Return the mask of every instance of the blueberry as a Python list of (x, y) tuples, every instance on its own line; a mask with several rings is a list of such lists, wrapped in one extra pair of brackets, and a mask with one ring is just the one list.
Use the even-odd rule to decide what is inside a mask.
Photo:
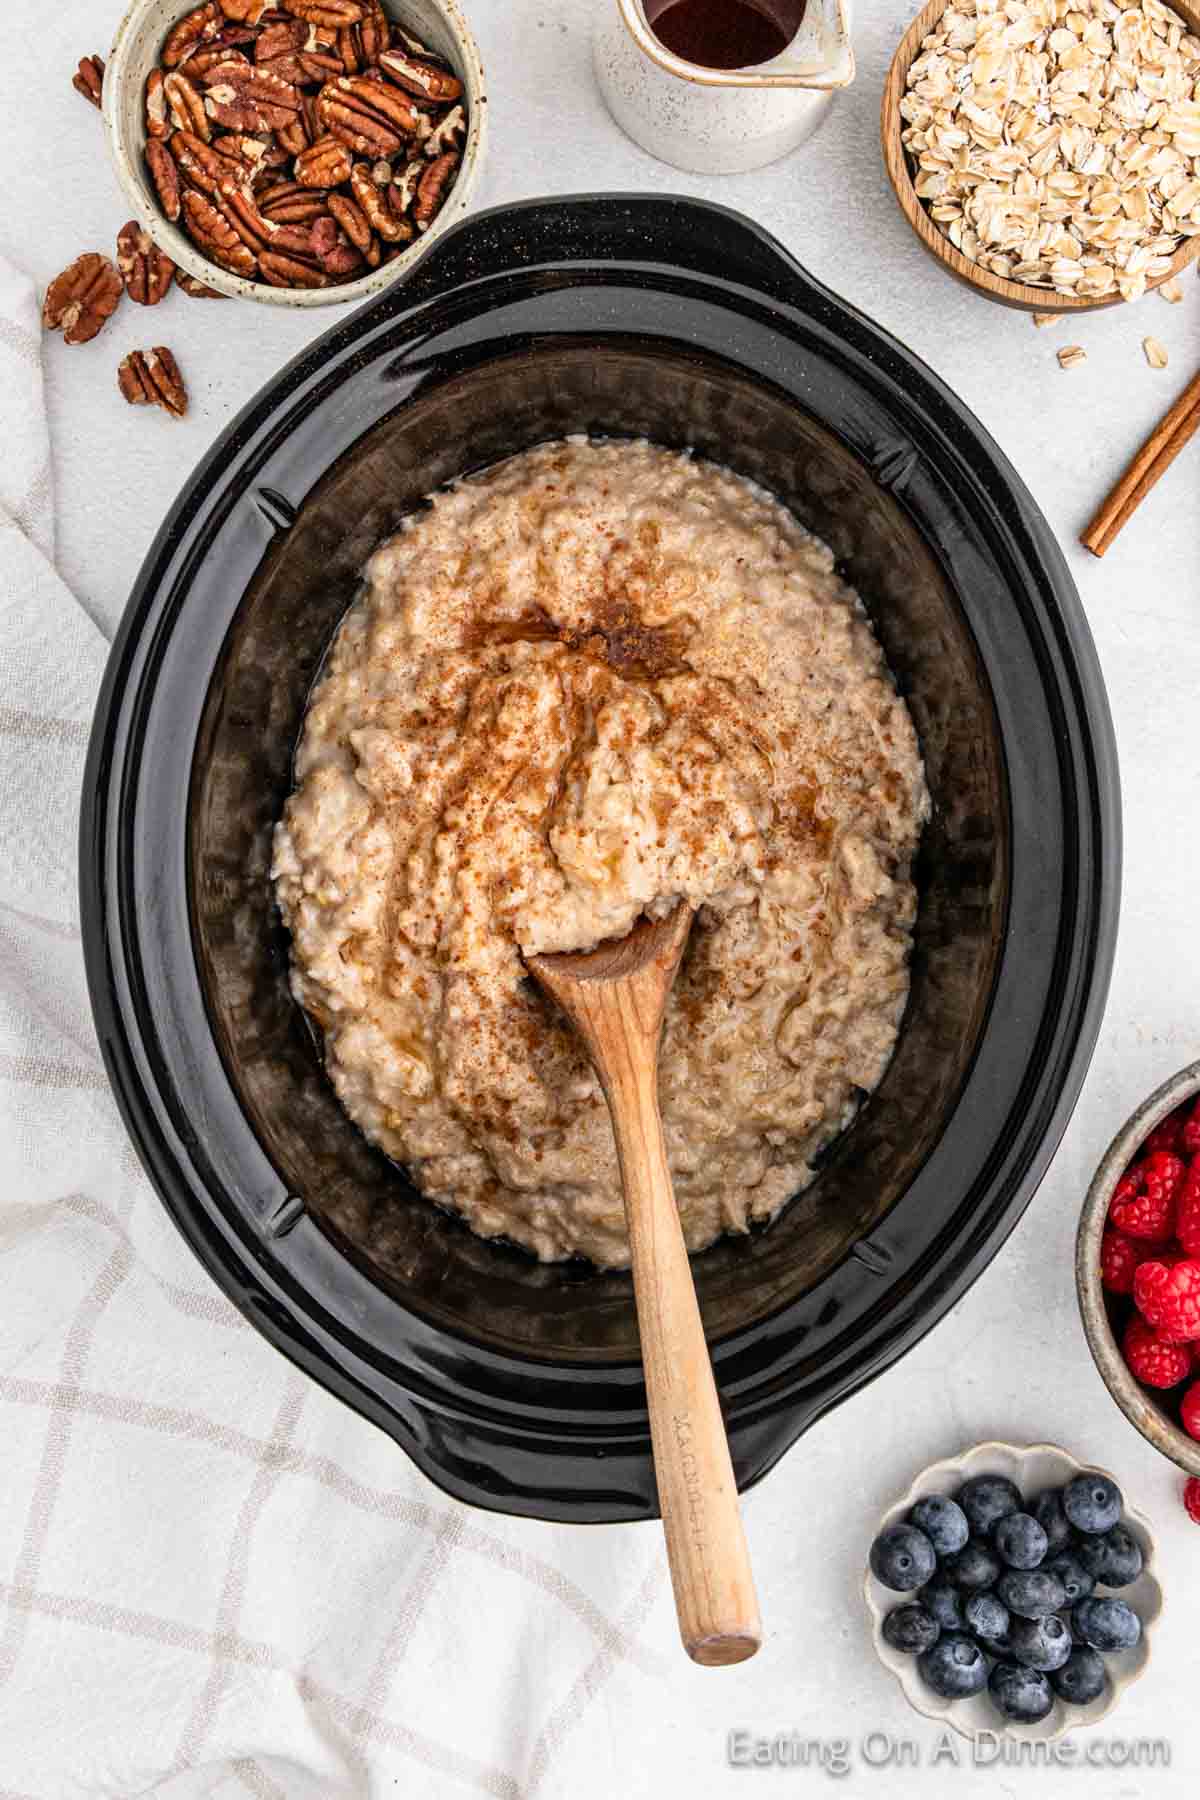
[(963, 1608), (964, 1618), (968, 1629), (979, 1639), (987, 1643), (1006, 1642), (1010, 1625), (1010, 1616), (1008, 1610), (996, 1594), (987, 1589), (970, 1593)]
[(1002, 1476), (982, 1474), (967, 1481), (957, 1496), (959, 1505), (965, 1513), (973, 1533), (986, 1536), (1001, 1517), (1021, 1510), (1022, 1502), (1020, 1492), (1012, 1481)]
[(1072, 1604), (1077, 1600), (1090, 1597), (1094, 1587), (1094, 1579), (1081, 1554), (1070, 1551), (1063, 1551), (1050, 1557), (1044, 1565), (1045, 1571), (1056, 1576), (1062, 1583), (1067, 1603)]
[(1041, 1526), (1046, 1534), (1050, 1552), (1065, 1549), (1069, 1546), (1072, 1534), (1071, 1526), (1063, 1509), (1061, 1492), (1056, 1489), (1049, 1489), (1038, 1495), (1029, 1508), (1031, 1514)]
[(1032, 1724), (1044, 1719), (1053, 1708), (1053, 1695), (1046, 1676), (1030, 1667), (1001, 1660), (993, 1667), (989, 1682), (989, 1689), (998, 1710), (1013, 1721)]
[(870, 1548), (870, 1567), (876, 1578), (885, 1586), (897, 1591), (908, 1592), (922, 1587), (935, 1573), (937, 1561), (932, 1544), (923, 1532), (908, 1524), (898, 1523), (882, 1530)]
[(1055, 1613), (1037, 1619), (1019, 1618), (1014, 1621), (1010, 1637), (1010, 1655), (1014, 1660), (1043, 1672), (1056, 1670), (1067, 1662), (1074, 1648), (1070, 1626)]
[(919, 1657), (918, 1668), (926, 1684), (941, 1697), (951, 1699), (966, 1697), (981, 1690), (987, 1683), (987, 1665), (983, 1652), (969, 1637), (958, 1633), (943, 1634), (935, 1645)]
[(897, 1650), (907, 1654), (918, 1654), (931, 1648), (940, 1637), (940, 1626), (931, 1613), (921, 1604), (909, 1603), (896, 1608), (887, 1615), (883, 1623), (882, 1634), (886, 1642)]
[(1140, 1544), (1124, 1526), (1117, 1525), (1103, 1535), (1083, 1537), (1076, 1554), (1094, 1582), (1112, 1588), (1126, 1587), (1141, 1575), (1144, 1559)]
[(929, 1538), (938, 1556), (948, 1555), (962, 1548), (969, 1536), (969, 1528), (966, 1516), (956, 1502), (947, 1496), (935, 1494), (927, 1496), (915, 1504), (909, 1514), (909, 1520)]
[(1000, 1597), (1010, 1611), (1024, 1618), (1039, 1618), (1057, 1611), (1065, 1605), (1066, 1598), (1062, 1582), (1057, 1576), (1045, 1570), (1024, 1571), (1008, 1570), (1000, 1578), (996, 1588)]
[(1051, 1684), (1061, 1698), (1075, 1705), (1086, 1705), (1103, 1693), (1106, 1681), (1103, 1660), (1097, 1652), (1085, 1646), (1074, 1648), (1066, 1663), (1050, 1675)]
[(1002, 1559), (1009, 1567), (1022, 1570), (1031, 1570), (1040, 1566), (1048, 1550), (1048, 1538), (1042, 1526), (1029, 1514), (1019, 1512), (1006, 1515), (998, 1521), (993, 1529), (993, 1542)]
[(1070, 1523), (1083, 1533), (1098, 1534), (1107, 1532), (1120, 1521), (1123, 1509), (1123, 1499), (1120, 1489), (1107, 1477), (1095, 1472), (1086, 1472), (1075, 1477), (1063, 1488), (1063, 1509)]
[(1123, 1600), (1092, 1597), (1077, 1602), (1072, 1610), (1072, 1623), (1086, 1644), (1097, 1651), (1110, 1652), (1133, 1648), (1141, 1637), (1141, 1623), (1139, 1617)]
[(1001, 1572), (1002, 1564), (990, 1545), (981, 1540), (972, 1538), (962, 1549), (943, 1560), (942, 1568), (945, 1576), (961, 1588), (977, 1589), (993, 1587)]
[(961, 1595), (948, 1579), (940, 1577), (921, 1589), (918, 1599), (944, 1631), (963, 1632), (965, 1625)]

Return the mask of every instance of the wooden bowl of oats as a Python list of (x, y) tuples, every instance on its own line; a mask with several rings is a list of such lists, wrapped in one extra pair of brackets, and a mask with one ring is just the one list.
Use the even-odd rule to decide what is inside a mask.
[(1014, 0), (1002, 11), (982, 14), (975, 0), (929, 0), (899, 43), (885, 83), (881, 121), (884, 161), (902, 210), (924, 248), (956, 278), (996, 302), (1033, 312), (1068, 313), (1120, 304), (1177, 276), (1200, 252), (1200, 103), (1193, 96), (1200, 81), (1200, 3), (1196, 0), (1128, 0)]

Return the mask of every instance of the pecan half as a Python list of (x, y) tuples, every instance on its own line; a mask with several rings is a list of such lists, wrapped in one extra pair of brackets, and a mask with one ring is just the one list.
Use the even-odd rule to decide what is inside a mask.
[(325, 86), (317, 99), (317, 116), (325, 131), (337, 136), (359, 155), (388, 156), (396, 154), (417, 129), (417, 114), (407, 99), (384, 83), (358, 76), (342, 78)]
[(338, 34), (337, 48), (347, 74), (363, 73), (377, 64), (381, 53), (389, 47), (391, 40), (390, 22), (378, 0), (366, 0), (365, 15), (361, 23), (347, 27)]
[(311, 229), (311, 251), (326, 274), (342, 277), (361, 270), (363, 263), (362, 252), (344, 236), (334, 218), (326, 213), (313, 222)]
[(290, 156), (300, 155), (313, 140), (309, 132), (305, 114), (302, 110), (289, 125), (280, 129), (277, 134), (279, 143)]
[(329, 52), (314, 51), (309, 53), (291, 52), (270, 59), (261, 57), (257, 59), (257, 67), (293, 85), (320, 83), (336, 78), (344, 72), (344, 65), (340, 56)]
[(102, 86), (106, 66), (104, 60), (98, 56), (91, 56), (81, 59), (72, 81), (73, 89), (99, 109), (102, 103)]
[(225, 299), (229, 297), (207, 285), (186, 271), (177, 268), (176, 275), (176, 285), (182, 292), (190, 297), (202, 299)]
[(207, 0), (205, 4), (183, 17), (168, 36), (161, 52), (160, 61), (168, 69), (176, 67), (194, 50), (202, 44), (211, 42), (221, 33), (226, 21), (215, 0)]
[(172, 352), (163, 345), (148, 351), (133, 351), (123, 359), (118, 370), (118, 384), (121, 394), (130, 405), (156, 405), (176, 419), (184, 417), (188, 407), (188, 394), (176, 360)]
[(154, 67), (147, 78), (144, 97), (145, 123), (148, 139), (166, 139), (171, 130), (164, 87), (164, 77), (161, 68)]
[(215, 68), (223, 64), (234, 64), (247, 68), (251, 66), (250, 59), (242, 50), (219, 42), (192, 53), (187, 59), (184, 67), (189, 79), (198, 84), (202, 84), (206, 76)]
[(326, 197), (322, 193), (301, 187), (297, 182), (283, 181), (264, 191), (258, 200), (260, 214), (268, 221), (281, 224), (308, 224), (326, 210)]
[(170, 287), (175, 271), (174, 263), (134, 219), (121, 228), (117, 240), (117, 266), (129, 297), (138, 304), (150, 306), (160, 302)]
[(42, 317), (44, 327), (49, 330), (62, 330), (65, 342), (70, 345), (82, 344), (95, 338), (116, 310), (123, 292), (121, 277), (111, 261), (99, 253), (85, 253), (51, 283), (45, 296)]
[(432, 62), (418, 57), (403, 49), (394, 49), (379, 55), (378, 65), (389, 79), (406, 91), (437, 105), (448, 104), (459, 99), (463, 92), (462, 83), (454, 75)]
[(394, 176), (388, 198), (393, 209), (397, 215), (404, 216), (409, 213), (415, 200), (419, 183), (428, 166), (418, 158), (406, 165), (399, 175)]
[(458, 151), (447, 151), (429, 163), (418, 183), (412, 214), (418, 231), (425, 232), (440, 209), (453, 183), (460, 160)]
[(374, 231), (388, 243), (408, 242), (414, 234), (412, 225), (397, 214), (389, 202), (387, 189), (382, 189), (374, 182), (369, 164), (359, 163), (354, 166), (351, 177), (351, 185), (354, 201), (366, 217)]
[(334, 136), (326, 136), (308, 148), (296, 158), (294, 168), (295, 181), (302, 187), (317, 189), (336, 188), (349, 180), (353, 166), (353, 159), (349, 148)]
[(169, 142), (169, 149), (187, 185), (210, 197), (217, 194), (223, 169), (223, 160), (211, 146), (191, 132), (182, 131), (174, 133)]
[(260, 268), (263, 279), (272, 285), (283, 287), (296, 287), (319, 288), (328, 285), (327, 277), (315, 266), (284, 254), (264, 250), (260, 258)]
[(210, 199), (193, 189), (188, 189), (183, 196), (184, 221), (191, 236), (203, 254), (218, 265), (244, 277), (253, 276), (258, 264), (257, 255), (243, 240), (225, 213)]
[(255, 26), (261, 22), (264, 14), (273, 8), (273, 0), (217, 0), (225, 19), (235, 22)]
[(365, 17), (357, 29), (364, 59), (369, 66), (377, 64), (383, 52), (391, 46), (391, 29), (388, 15), (379, 0), (369, 0)]
[(165, 77), (163, 92), (174, 130), (189, 132), (207, 141), (212, 136), (205, 108), (205, 103), (198, 90), (183, 72), (176, 70)]
[(302, 97), (295, 86), (256, 66), (227, 63), (216, 65), (203, 77), (206, 90), (205, 105), (210, 118), (228, 129), (243, 132), (266, 132), (289, 126), (301, 106)]
[(319, 27), (338, 30), (361, 22), (367, 8), (357, 0), (280, 0), (281, 9), (285, 12)]
[(166, 218), (173, 223), (179, 220), (181, 207), (181, 198), (179, 168), (172, 154), (164, 144), (156, 139), (152, 138), (147, 141), (145, 156), (147, 166), (159, 203)]
[(459, 104), (445, 115), (425, 137), (422, 146), (425, 155), (430, 158), (436, 158), (453, 149), (460, 149), (462, 140), (465, 136), (466, 120), (464, 109)]
[(252, 176), (265, 166), (269, 146), (260, 138), (247, 134), (227, 133), (215, 138), (212, 147), (214, 153), (240, 170), (244, 175)]
[(364, 256), (369, 254), (373, 240), (373, 231), (366, 215), (356, 202), (342, 195), (329, 194), (326, 201), (329, 212), (348, 238)]

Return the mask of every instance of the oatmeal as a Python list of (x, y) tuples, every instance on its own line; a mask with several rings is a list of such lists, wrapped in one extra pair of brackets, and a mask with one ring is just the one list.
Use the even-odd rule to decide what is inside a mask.
[(698, 915), (666, 1014), (659, 1093), (680, 1216), (690, 1250), (769, 1218), (813, 1177), (813, 1158), (845, 1126), (888, 1066), (905, 1002), (915, 898), (909, 867), (929, 805), (916, 736), (857, 596), (834, 574), (832, 554), (773, 499), (730, 472), (644, 443), (567, 441), (533, 449), (441, 495), (375, 555), (314, 692), (297, 754), (295, 788), (277, 832), (273, 876), (293, 942), (293, 990), (323, 1031), (327, 1070), (350, 1117), (436, 1201), (460, 1212), (477, 1233), (511, 1239), (547, 1260), (582, 1254), (605, 1266), (629, 1262), (621, 1187), (607, 1106), (581, 1044), (527, 976), (523, 954), (587, 948), (686, 897)]

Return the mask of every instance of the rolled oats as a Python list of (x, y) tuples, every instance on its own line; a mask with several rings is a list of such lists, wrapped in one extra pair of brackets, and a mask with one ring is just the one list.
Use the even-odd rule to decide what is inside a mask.
[(1167, 367), (1169, 359), (1166, 347), (1158, 340), (1152, 336), (1148, 336), (1143, 339), (1142, 347), (1147, 363), (1154, 369), (1160, 370)]
[(1075, 345), (1061, 347), (1057, 353), (1057, 360), (1061, 368), (1067, 369), (1077, 365), (1086, 360), (1086, 353), (1082, 346)]
[(1166, 271), (1182, 239), (1200, 234), (1200, 39), (1160, 0), (962, 0), (952, 0), (911, 65), (900, 109), (916, 192), (947, 239), (967, 258), (1008, 279), (1082, 298), (1137, 298)]

